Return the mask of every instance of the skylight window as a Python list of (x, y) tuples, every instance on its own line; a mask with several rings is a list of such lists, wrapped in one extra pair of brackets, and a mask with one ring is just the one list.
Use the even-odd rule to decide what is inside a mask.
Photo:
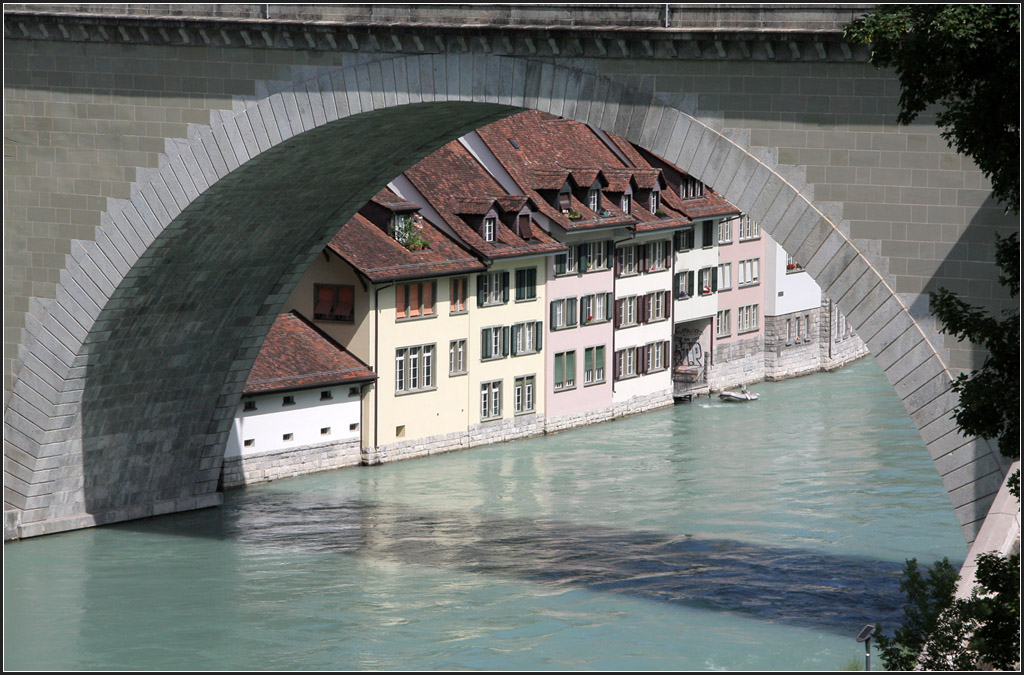
[(512, 138), (507, 139), (514, 149), (518, 150), (521, 148), (520, 147), (516, 141)]

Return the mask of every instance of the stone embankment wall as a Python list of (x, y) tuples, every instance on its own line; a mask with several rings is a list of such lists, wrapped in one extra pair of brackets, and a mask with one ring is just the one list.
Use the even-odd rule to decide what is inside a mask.
[(267, 453), (246, 457), (225, 459), (222, 481), (224, 489), (358, 465), (373, 465), (467, 449), (479, 446), (552, 433), (615, 419), (673, 405), (672, 390), (667, 390), (650, 395), (635, 397), (627, 401), (608, 408), (550, 419), (540, 415), (533, 414), (473, 425), (466, 431), (428, 437), (384, 445), (377, 448), (360, 448), (356, 441), (337, 445), (328, 444)]
[(230, 488), (320, 472), (351, 466), (358, 466), (361, 462), (360, 445), (358, 439), (339, 443), (320, 444), (274, 451), (253, 455), (225, 458), (222, 473), (222, 487)]
[[(764, 338), (715, 345), (714, 364), (709, 373), (709, 384), (712, 392), (764, 380), (774, 381), (807, 375), (815, 372), (835, 370), (869, 354), (868, 348), (844, 320), (837, 320), (836, 308), (825, 298), (820, 309), (811, 311), (806, 310), (774, 317), (765, 317)], [(802, 322), (799, 339), (795, 327), (798, 320)], [(810, 317), (810, 331), (806, 327), (806, 319)]]

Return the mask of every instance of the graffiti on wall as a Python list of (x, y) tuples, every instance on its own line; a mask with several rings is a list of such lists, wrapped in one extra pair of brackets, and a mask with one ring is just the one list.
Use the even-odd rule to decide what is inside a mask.
[(681, 327), (677, 326), (675, 332), (673, 361), (676, 366), (704, 367), (704, 350), (699, 340), (704, 332), (702, 328)]

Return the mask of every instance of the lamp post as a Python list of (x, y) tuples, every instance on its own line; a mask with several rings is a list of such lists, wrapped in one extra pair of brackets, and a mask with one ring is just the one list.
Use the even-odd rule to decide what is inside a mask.
[(865, 642), (865, 671), (871, 671), (870, 660), (870, 645), (871, 637), (876, 629), (876, 624), (867, 624), (860, 631), (856, 638), (857, 642)]

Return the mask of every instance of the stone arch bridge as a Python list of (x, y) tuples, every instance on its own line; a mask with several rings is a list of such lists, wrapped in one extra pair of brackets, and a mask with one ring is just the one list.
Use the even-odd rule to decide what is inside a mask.
[(23, 537), (218, 504), (217, 483), (230, 424), (251, 364), (276, 313), (327, 239), (385, 182), (448, 141), (496, 119), (529, 107), (610, 130), (676, 163), (755, 217), (810, 273), (865, 340), (921, 433), (969, 543), (976, 539), (1008, 467), (989, 443), (960, 436), (949, 416), (956, 403), (950, 380), (977, 357), (968, 347), (944, 340), (927, 314), (927, 292), (943, 285), (989, 307), (1003, 304), (992, 261), (994, 232), (1017, 228), (990, 199), (989, 186), (969, 161), (949, 151), (929, 119), (907, 129), (894, 124), (898, 82), (867, 64), (865, 51), (842, 42), (840, 27), (867, 7), (754, 8), (683, 5), (533, 7), (181, 5), (5, 6), (4, 423), (5, 537)]

